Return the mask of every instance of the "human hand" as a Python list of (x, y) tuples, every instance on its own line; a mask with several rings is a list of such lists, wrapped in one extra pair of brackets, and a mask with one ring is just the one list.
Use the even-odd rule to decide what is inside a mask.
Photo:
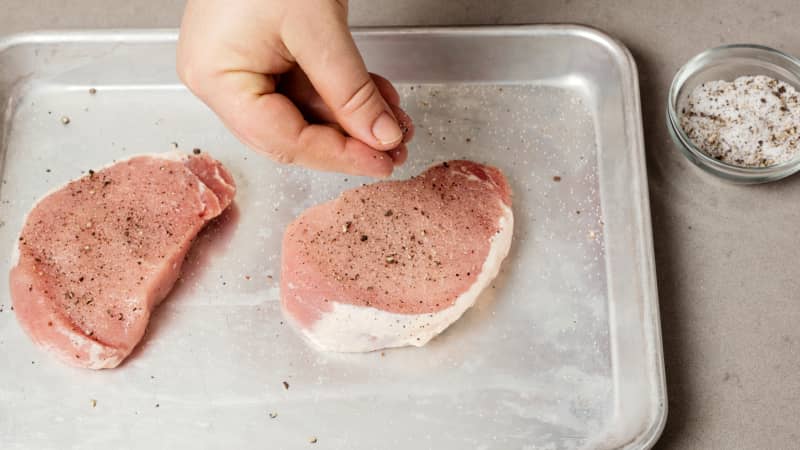
[(177, 65), (179, 76), (190, 90), (214, 110), (230, 130), (245, 144), (283, 163), (294, 163), (315, 169), (379, 177), (389, 176), (395, 165), (403, 164), (408, 154), (405, 144), (413, 135), (411, 120), (399, 106), (399, 95), (390, 82), (379, 76), (368, 73), (347, 26), (347, 0), (188, 0), (179, 37)]

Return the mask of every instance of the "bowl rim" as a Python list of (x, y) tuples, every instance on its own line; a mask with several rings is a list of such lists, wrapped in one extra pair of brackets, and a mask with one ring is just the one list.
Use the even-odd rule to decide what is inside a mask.
[(729, 50), (748, 49), (772, 54), (787, 62), (791, 68), (790, 72), (795, 76), (795, 86), (800, 88), (800, 59), (782, 51), (764, 45), (740, 43), (738, 44), (729, 44), (707, 49), (691, 58), (677, 71), (672, 80), (667, 99), (667, 118), (674, 135), (679, 140), (681, 145), (701, 160), (703, 164), (728, 172), (727, 176), (748, 178), (764, 177), (789, 171), (793, 168), (800, 170), (800, 153), (790, 160), (781, 163), (763, 167), (748, 167), (738, 166), (721, 161), (711, 157), (695, 145), (682, 128), (676, 108), (678, 93), (690, 75), (697, 72), (695, 66), (702, 60), (711, 55)]

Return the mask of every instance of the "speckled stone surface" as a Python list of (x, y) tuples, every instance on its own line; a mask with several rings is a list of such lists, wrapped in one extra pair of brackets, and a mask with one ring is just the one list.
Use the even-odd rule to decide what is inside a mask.
[[(750, 187), (726, 185), (694, 169), (671, 144), (664, 123), (665, 98), (672, 75), (684, 61), (705, 48), (725, 43), (756, 42), (800, 55), (800, 43), (795, 2), (789, 0), (641, 1), (605, 0), (524, 1), (518, 0), (405, 1), (359, 0), (351, 1), (351, 24), (361, 26), (491, 24), (577, 22), (595, 26), (621, 39), (633, 52), (639, 67), (642, 95), (670, 410), (667, 426), (658, 448), (681, 449), (717, 449), (796, 448), (800, 433), (797, 424), (800, 413), (800, 269), (794, 266), (800, 246), (795, 226), (800, 223), (800, 176), (769, 185)], [(92, 0), (0, 0), (0, 35), (45, 28), (132, 27), (175, 27), (179, 22), (183, 2), (175, 0), (152, 1)]]

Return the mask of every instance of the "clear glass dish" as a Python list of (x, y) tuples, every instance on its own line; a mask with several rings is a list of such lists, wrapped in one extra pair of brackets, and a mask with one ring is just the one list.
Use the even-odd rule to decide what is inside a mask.
[(735, 44), (709, 49), (693, 58), (678, 71), (672, 82), (668, 97), (667, 112), (667, 126), (674, 142), (688, 159), (706, 172), (736, 183), (753, 184), (775, 181), (796, 173), (800, 168), (800, 156), (786, 162), (766, 167), (742, 167), (731, 165), (708, 156), (693, 143), (680, 126), (680, 117), (677, 111), (681, 111), (689, 95), (698, 85), (709, 81), (720, 80), (732, 81), (740, 76), (757, 75), (764, 75), (789, 83), (800, 91), (800, 60), (777, 50), (763, 46), (747, 44)]

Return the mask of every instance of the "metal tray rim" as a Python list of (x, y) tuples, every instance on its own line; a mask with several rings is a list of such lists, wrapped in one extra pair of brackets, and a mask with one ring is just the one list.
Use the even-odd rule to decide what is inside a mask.
[(585, 31), (612, 50), (620, 53), (626, 64), (623, 74), (632, 88), (625, 93), (632, 96), (631, 102), (634, 110), (628, 112), (629, 119), (627, 123), (633, 125), (635, 134), (634, 141), (639, 150), (637, 154), (637, 171), (640, 176), (644, 175), (644, 180), (637, 180), (641, 190), (638, 205), (641, 209), (642, 226), (640, 239), (648, 253), (646, 260), (647, 267), (643, 271), (651, 299), (651, 312), (655, 355), (657, 359), (657, 390), (662, 402), (657, 414), (645, 430), (633, 441), (628, 445), (633, 446), (640, 445), (644, 448), (652, 448), (665, 429), (668, 413), (665, 367), (664, 362), (659, 302), (656, 279), (653, 237), (652, 232), (652, 218), (649, 203), (649, 193), (645, 157), (645, 147), (643, 129), (639, 78), (637, 65), (631, 52), (622, 42), (592, 27), (579, 26)]

